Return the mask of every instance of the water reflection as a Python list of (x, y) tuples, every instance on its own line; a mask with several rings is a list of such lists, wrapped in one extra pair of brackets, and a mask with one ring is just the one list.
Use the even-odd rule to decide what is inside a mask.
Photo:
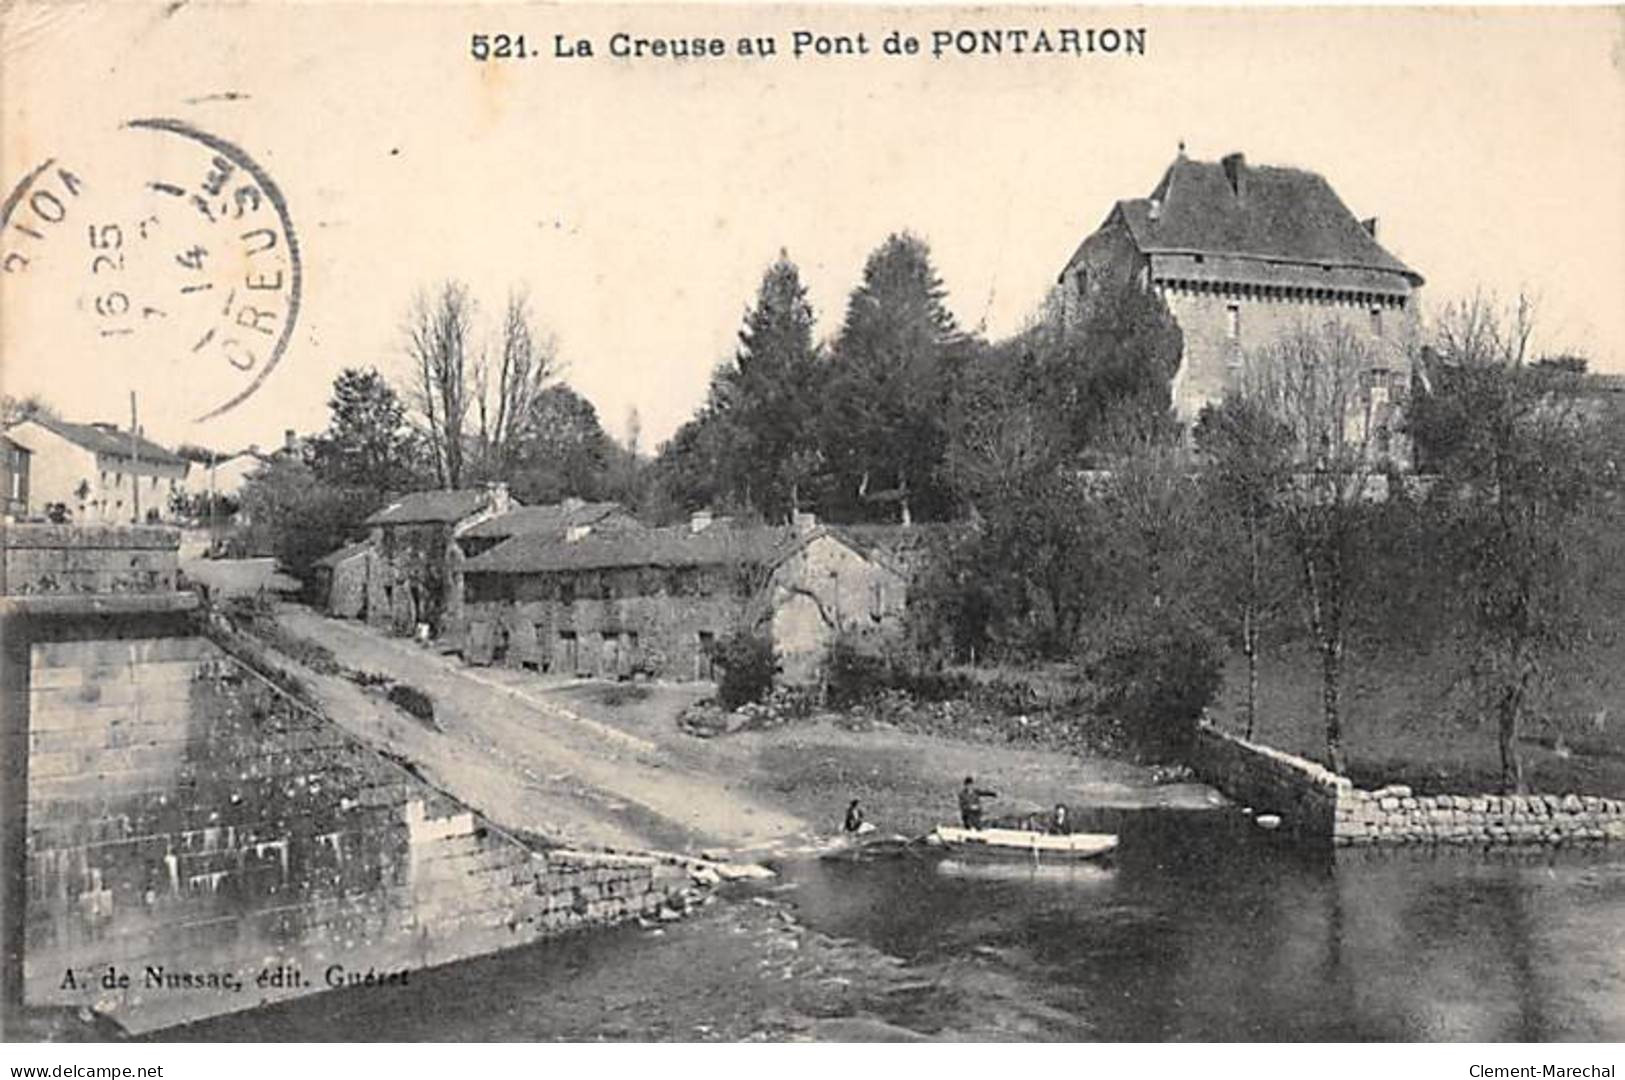
[(986, 861), (945, 858), (935, 864), (935, 872), (942, 877), (1019, 883), (1036, 886), (1057, 886), (1083, 889), (1100, 887), (1111, 880), (1113, 870), (1101, 864), (1078, 862), (1036, 863), (1029, 859), (1002, 861)]

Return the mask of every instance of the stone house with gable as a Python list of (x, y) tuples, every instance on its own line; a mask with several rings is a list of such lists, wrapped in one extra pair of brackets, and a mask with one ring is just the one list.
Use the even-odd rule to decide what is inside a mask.
[(640, 673), (676, 679), (714, 679), (713, 649), (724, 637), (741, 628), (766, 632), (777, 647), (786, 681), (813, 679), (828, 643), (838, 632), (874, 632), (900, 622), (906, 601), (907, 575), (890, 561), (804, 514), (791, 526), (738, 526), (701, 512), (685, 526), (590, 533), (571, 540), (534, 534), (517, 536), (468, 561), (464, 568), (467, 633), (463, 656), (472, 663), (502, 663), (561, 674), (618, 678)]
[(514, 507), (505, 485), (496, 484), (480, 488), (415, 492), (398, 499), (366, 519), (373, 551), (367, 560), (365, 618), (371, 624), (409, 635), (426, 625), (432, 635), (439, 635), (458, 626), (462, 593), (460, 578), (463, 554), (455, 541), (463, 532), (484, 521), (508, 512)]
[(1085, 239), (1059, 275), (1063, 309), (1074, 318), (1101, 288), (1129, 283), (1153, 290), (1164, 300), (1184, 334), (1184, 352), (1171, 389), (1175, 414), (1187, 425), (1234, 386), (1246, 353), (1334, 319), (1353, 329), (1377, 360), (1365, 379), (1376, 450), (1402, 463), (1409, 457), (1400, 437), (1397, 412), (1408, 394), (1420, 339), (1418, 292), (1424, 279), (1378, 243), (1376, 218), (1357, 219), (1323, 176), (1300, 168), (1252, 165), (1238, 152), (1212, 163), (1187, 158), (1182, 149), (1148, 197), (1118, 201), (1098, 229)]

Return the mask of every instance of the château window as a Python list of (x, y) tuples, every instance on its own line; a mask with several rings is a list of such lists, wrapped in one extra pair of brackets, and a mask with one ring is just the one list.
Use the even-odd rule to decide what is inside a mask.
[(1382, 336), (1383, 330), (1382, 311), (1380, 307), (1374, 307), (1370, 309), (1370, 323), (1371, 333), (1375, 336)]
[(1226, 311), (1226, 327), (1227, 337), (1233, 341), (1239, 341), (1240, 335), (1240, 309), (1239, 304), (1228, 304)]

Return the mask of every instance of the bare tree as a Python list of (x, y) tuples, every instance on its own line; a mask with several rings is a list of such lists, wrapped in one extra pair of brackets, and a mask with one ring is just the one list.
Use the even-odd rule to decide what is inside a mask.
[(1327, 765), (1339, 773), (1345, 768), (1341, 693), (1346, 634), (1359, 535), (1381, 457), (1375, 451), (1378, 397), (1371, 392), (1384, 371), (1396, 369), (1395, 360), (1341, 321), (1333, 320), (1320, 327), (1302, 326), (1285, 338), (1246, 357), (1242, 375), (1243, 394), (1260, 403), (1281, 426), (1294, 451), (1292, 477), (1279, 506), (1299, 569), (1307, 623), (1320, 658)]
[(532, 432), (533, 406), (541, 390), (559, 374), (553, 341), (534, 330), (530, 302), (524, 291), (515, 289), (508, 297), (493, 387), (491, 366), (483, 355), (475, 363), (474, 396), (479, 422), (480, 473), (489, 478), (509, 479), (521, 456), (522, 445)]
[(468, 355), (475, 307), (465, 284), (447, 280), (433, 297), (421, 292), (414, 302), (405, 327), (408, 353), (412, 366), (409, 394), (428, 442), (438, 483), (449, 490), (461, 486), (464, 478), (465, 430), (471, 395)]
[(1430, 393), (1419, 402), (1414, 426), (1433, 450), (1441, 474), (1434, 507), (1442, 528), (1439, 549), (1451, 574), (1452, 597), (1461, 607), (1459, 624), (1472, 652), (1471, 675), (1486, 708), (1495, 717), (1504, 786), (1511, 792), (1527, 791), (1519, 747), (1524, 722), (1552, 661), (1573, 649), (1587, 632), (1586, 568), (1598, 565), (1596, 541), (1609, 524), (1595, 513), (1607, 503), (1599, 499), (1596, 431), (1578, 405), (1579, 372), (1563, 364), (1530, 362), (1534, 307), (1525, 296), (1505, 308), (1481, 295), (1446, 308), (1435, 329), (1443, 364)]
[(37, 417), (58, 418), (58, 411), (39, 394), (35, 393), (18, 398), (8, 394), (0, 394), (0, 428), (7, 428), (14, 424)]

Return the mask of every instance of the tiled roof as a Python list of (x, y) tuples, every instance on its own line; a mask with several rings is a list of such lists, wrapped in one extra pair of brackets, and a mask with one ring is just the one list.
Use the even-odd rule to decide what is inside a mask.
[(71, 422), (36, 414), (30, 420), (83, 448), (96, 453), (130, 458), (134, 452), (141, 460), (160, 464), (186, 465), (188, 460), (141, 436), (132, 437), (129, 432), (91, 424)]
[(1140, 251), (1147, 253), (1185, 252), (1235, 256), (1275, 263), (1367, 270), (1399, 275), (1420, 286), (1422, 277), (1384, 249), (1319, 174), (1297, 168), (1249, 165), (1238, 156), (1232, 165), (1240, 191), (1233, 187), (1225, 162), (1202, 162), (1180, 156), (1171, 164), (1150, 197), (1119, 201), (1112, 214), (1120, 216)]
[(415, 492), (404, 496), (370, 516), (365, 523), (371, 525), (430, 524), (438, 523), (447, 524), (458, 522), (487, 506), (489, 492), (482, 488)]
[(362, 554), (371, 548), (371, 540), (362, 540), (347, 545), (336, 550), (316, 561), (315, 566), (332, 568), (357, 555)]
[(465, 538), (494, 539), (534, 533), (559, 534), (571, 527), (595, 524), (615, 513), (625, 513), (620, 504), (613, 502), (563, 503), (529, 507), (519, 507), (475, 525), (462, 534)]
[(930, 553), (934, 546), (947, 544), (965, 532), (965, 526), (951, 522), (906, 525), (829, 525), (829, 531), (840, 538), (860, 554), (872, 558), (877, 556), (899, 569), (910, 570), (919, 565)]
[(735, 564), (773, 566), (811, 536), (788, 527), (733, 527), (717, 524), (696, 533), (685, 525), (652, 529), (594, 533), (575, 541), (560, 542), (554, 535), (537, 533), (517, 535), (465, 564), (466, 572), (520, 573), (640, 567), (679, 567)]

